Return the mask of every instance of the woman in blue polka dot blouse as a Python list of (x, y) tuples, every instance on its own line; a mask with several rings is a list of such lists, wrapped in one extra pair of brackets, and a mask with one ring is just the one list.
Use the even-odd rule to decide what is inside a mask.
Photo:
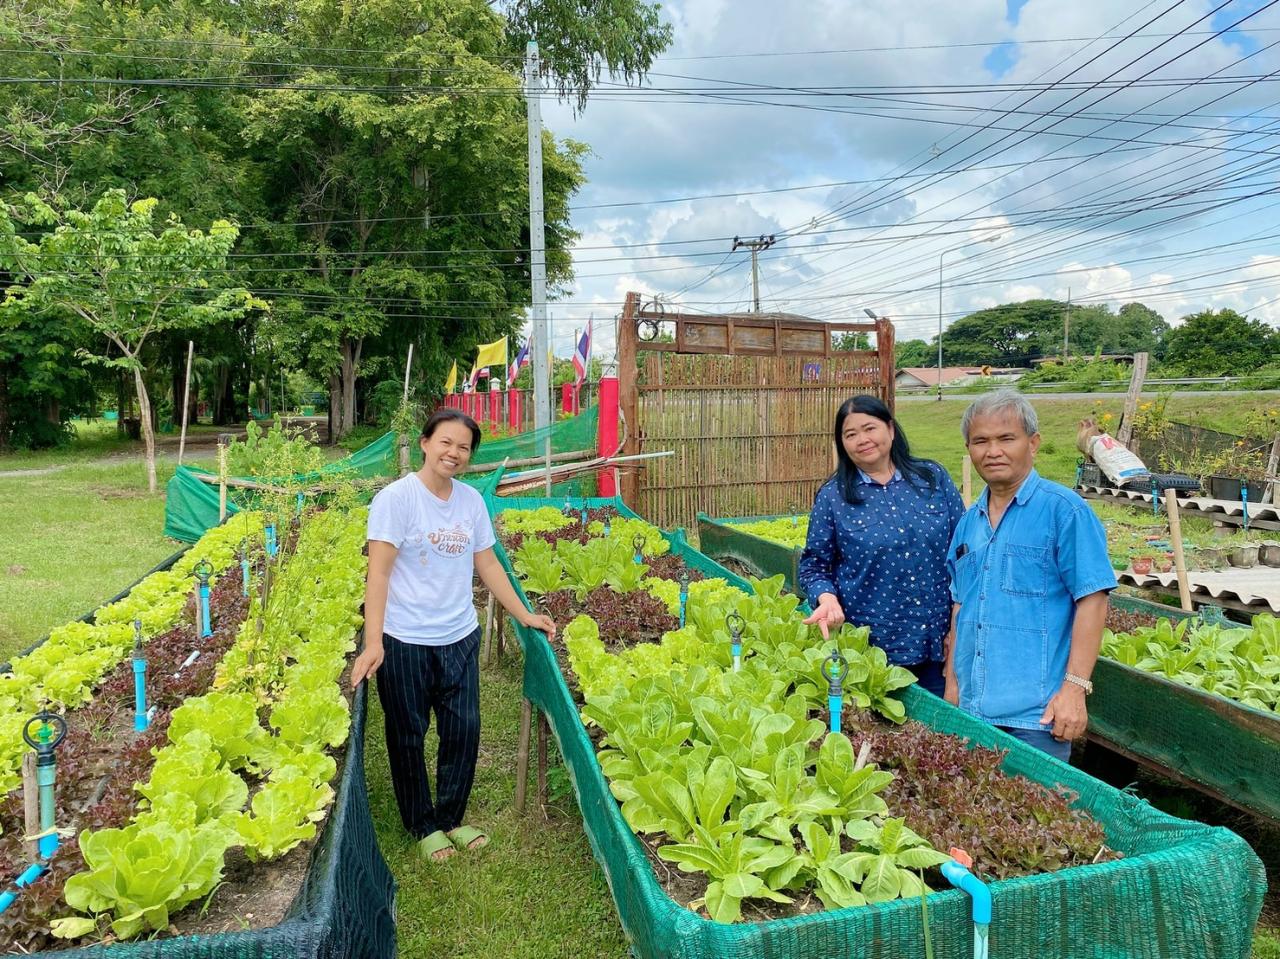
[(950, 627), (951, 602), (945, 556), (952, 536), (965, 507), (948, 473), (936, 462), (912, 457), (905, 434), (885, 404), (875, 397), (861, 394), (846, 401), (836, 414), (834, 432), (838, 463), (835, 473), (818, 491), (811, 514), (807, 540), (798, 569), (799, 584), (814, 612), (805, 622), (818, 625), (825, 636), (846, 621), (871, 627), (871, 643), (884, 649), (890, 662), (914, 671), (922, 687), (942, 697), (945, 686), (943, 678), (944, 643)]

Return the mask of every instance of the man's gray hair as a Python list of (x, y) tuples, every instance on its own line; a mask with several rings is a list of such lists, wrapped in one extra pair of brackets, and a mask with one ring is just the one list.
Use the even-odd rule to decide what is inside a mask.
[(1006, 387), (982, 395), (971, 404), (962, 415), (961, 429), (964, 442), (968, 442), (971, 423), (975, 417), (1011, 413), (1020, 420), (1027, 435), (1032, 436), (1038, 432), (1038, 416), (1034, 408), (1024, 395), (1012, 388)]

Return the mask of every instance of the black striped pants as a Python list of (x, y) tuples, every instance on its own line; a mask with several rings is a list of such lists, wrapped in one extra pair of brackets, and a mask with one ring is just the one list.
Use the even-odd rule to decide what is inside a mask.
[[(384, 714), (389, 763), (394, 790), (404, 827), (417, 839), (439, 830), (449, 831), (461, 825), (474, 780), (480, 733), (478, 656), (480, 629), (447, 646), (427, 646), (403, 642), (384, 634), (384, 661), (375, 675)], [(436, 776), (436, 799), (433, 804), (423, 747), (433, 711), (437, 720), (439, 740)]]

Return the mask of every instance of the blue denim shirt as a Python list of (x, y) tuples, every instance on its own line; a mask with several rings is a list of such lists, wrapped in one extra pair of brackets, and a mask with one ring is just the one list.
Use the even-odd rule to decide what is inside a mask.
[(817, 494), (810, 518), (807, 540), (797, 570), (798, 582), (812, 607), (823, 592), (835, 593), (850, 624), (870, 626), (872, 642), (885, 650), (891, 664), (910, 665), (942, 659), (944, 639), (950, 624), (950, 597), (946, 563), (948, 545), (964, 506), (950, 476), (936, 463), (924, 461), (935, 478), (932, 492), (920, 479), (906, 479), (896, 471), (890, 483), (881, 485), (859, 472), (861, 505), (848, 504), (834, 481), (827, 481)]
[(1114, 589), (1116, 581), (1108, 556), (1105, 531), (1099, 519), (1080, 496), (1065, 487), (1042, 478), (1033, 470), (1020, 486), (995, 531), (991, 529), (988, 511), (989, 490), (984, 492), (959, 522), (948, 554), (952, 599), (961, 605), (957, 617), (954, 663), (962, 709), (994, 725), (1039, 730), (1044, 709), (1065, 679), (1076, 601), (1095, 592)]

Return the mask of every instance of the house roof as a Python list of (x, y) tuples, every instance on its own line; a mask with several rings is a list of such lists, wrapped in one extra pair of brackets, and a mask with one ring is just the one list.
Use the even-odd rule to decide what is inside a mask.
[[(899, 369), (896, 375), (907, 374), (927, 385), (937, 385), (939, 381), (939, 372), (937, 367), (913, 367)], [(944, 384), (972, 376), (980, 376), (982, 372), (981, 367), (943, 367), (941, 371), (941, 382)]]

